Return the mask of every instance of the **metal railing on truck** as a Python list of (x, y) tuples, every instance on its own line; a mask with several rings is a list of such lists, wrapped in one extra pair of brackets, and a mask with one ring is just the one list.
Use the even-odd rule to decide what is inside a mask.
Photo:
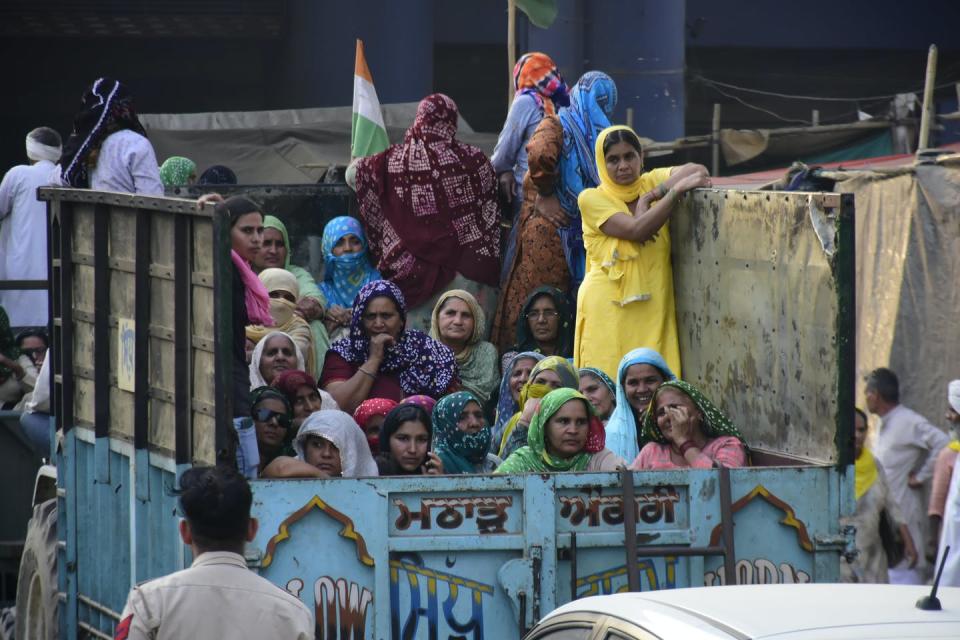
[[(685, 375), (731, 411), (751, 441), (761, 443), (754, 457), (796, 467), (684, 473), (638, 472), (644, 487), (672, 482), (685, 511), (711, 519), (656, 531), (637, 513), (631, 530), (624, 482), (578, 476), (491, 478), (368, 479), (359, 481), (270, 481), (254, 483), (255, 509), (262, 525), (252, 560), (266, 576), (287, 589), (314, 583), (318, 617), (350, 602), (326, 600), (349, 572), (373, 567), (378, 582), (344, 581), (344, 588), (370, 589), (380, 606), (367, 630), (384, 638), (393, 624), (391, 571), (413, 571), (425, 581), (445, 579), (463, 587), (466, 576), (450, 570), (457, 562), (489, 573), (490, 561), (476, 561), (490, 544), (494, 561), (524, 560), (515, 570), (551, 570), (557, 591), (539, 598), (527, 588), (530, 600), (510, 614), (510, 634), (567, 597), (560, 571), (571, 571), (570, 598), (589, 585), (617, 589), (613, 575), (642, 586), (639, 567), (667, 563), (657, 588), (704, 579), (716, 583), (772, 571), (794, 580), (832, 579), (836, 574), (836, 522), (850, 496), (839, 470), (847, 466), (852, 381), (852, 200), (829, 199), (823, 194), (778, 194), (704, 190), (685, 198), (672, 223), (674, 273)], [(207, 210), (195, 211), (195, 202), (70, 190), (45, 191), (57, 221), (56, 291), (59, 340), (71, 347), (60, 369), (58, 405), (69, 404), (59, 422), (65, 431), (61, 492), (66, 518), (64, 567), (67, 628), (106, 636), (131, 584), (181, 567), (185, 559), (175, 531), (174, 499), (163, 491), (183, 465), (214, 460), (229, 422), (229, 375), (229, 286), (220, 295), (217, 283), (230, 282), (228, 229)], [(758, 549), (765, 543), (751, 522), (756, 512), (776, 515), (774, 532), (808, 555), (796, 562)], [(326, 546), (359, 536), (367, 542), (357, 568), (345, 566), (352, 554), (329, 554), (317, 565), (310, 552), (318, 539)], [(504, 631), (506, 589), (495, 576), (479, 586), (481, 598), (498, 597), (488, 609), (490, 630)], [(479, 509), (502, 509), (514, 529), (494, 534), (463, 528), (478, 521)], [(118, 356), (121, 326), (130, 328), (133, 385), (124, 381)], [(626, 552), (631, 558), (613, 573), (599, 564)], [(301, 573), (285, 574), (283, 556), (293, 551)], [(320, 526), (322, 535), (308, 544), (302, 532)], [(406, 553), (422, 553), (428, 564), (408, 563)], [(397, 594), (399, 607), (413, 606), (412, 595)], [(643, 500), (660, 501), (656, 490), (644, 489)], [(535, 520), (536, 513), (551, 514), (552, 523)], [(780, 423), (776, 408), (793, 420)], [(721, 488), (727, 474), (732, 494)], [(817, 344), (813, 357), (802, 346)], [(516, 587), (515, 574), (503, 578)]]

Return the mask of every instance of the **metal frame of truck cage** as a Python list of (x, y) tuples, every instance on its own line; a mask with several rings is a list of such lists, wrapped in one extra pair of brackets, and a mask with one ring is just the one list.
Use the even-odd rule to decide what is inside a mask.
[[(76, 423), (74, 401), (76, 376), (91, 378), (94, 384), (95, 483), (111, 483), (110, 393), (111, 389), (109, 336), (118, 319), (110, 317), (110, 269), (133, 272), (135, 280), (135, 360), (143, 364), (135, 369), (133, 452), (136, 499), (149, 499), (150, 471), (148, 402), (159, 391), (148, 386), (149, 339), (158, 330), (150, 324), (151, 278), (150, 259), (136, 261), (132, 266), (109, 260), (109, 205), (139, 208), (135, 216), (135, 241), (137, 256), (150, 256), (152, 216), (168, 216), (174, 219), (174, 270), (163, 276), (174, 281), (174, 323), (173, 329), (175, 385), (174, 464), (187, 466), (192, 462), (190, 377), (192, 336), (191, 325), (191, 226), (197, 218), (210, 218), (220, 250), (213, 250), (214, 323), (215, 391), (218, 401), (215, 407), (215, 449), (219, 452), (228, 448), (228, 430), (232, 428), (232, 267), (229, 256), (230, 238), (229, 221), (215, 214), (213, 205), (198, 209), (196, 202), (72, 189), (41, 189), (37, 197), (49, 203), (49, 253), (52, 378), (51, 393), (57, 431), (67, 437)], [(109, 617), (118, 618), (118, 613), (79, 592), (77, 577), (77, 545), (67, 543), (76, 539), (78, 520), (75, 501), (66, 500), (67, 486), (76, 486), (78, 469), (70, 438), (65, 438), (65, 450), (57, 452), (59, 528), (58, 575), (61, 604), (76, 602)], [(75, 310), (72, 298), (75, 264), (94, 268), (94, 314), (83, 319), (94, 323), (94, 371), (76, 371), (73, 365), (75, 315), (87, 313)], [(93, 255), (75, 255), (73, 241), (76, 206), (93, 204)], [(93, 635), (102, 635), (90, 624), (78, 619), (75, 607), (62, 606), (60, 629), (81, 629)]]

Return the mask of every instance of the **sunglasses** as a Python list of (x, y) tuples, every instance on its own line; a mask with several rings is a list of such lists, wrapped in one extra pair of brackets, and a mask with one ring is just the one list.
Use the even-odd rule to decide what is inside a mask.
[(286, 415), (287, 414), (276, 412), (265, 408), (261, 408), (253, 411), (252, 415), (254, 419), (259, 422), (268, 422), (276, 418), (277, 424), (285, 429), (291, 427), (291, 418)]

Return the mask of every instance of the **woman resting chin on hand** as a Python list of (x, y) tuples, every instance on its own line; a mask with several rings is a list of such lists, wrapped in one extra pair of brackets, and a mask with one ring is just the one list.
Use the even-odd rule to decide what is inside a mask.
[(694, 386), (680, 380), (667, 380), (657, 389), (651, 402), (651, 410), (645, 413), (643, 419), (644, 437), (650, 440), (630, 466), (632, 470), (686, 468), (741, 467), (747, 465), (747, 451), (741, 435), (728, 417), (724, 414)]

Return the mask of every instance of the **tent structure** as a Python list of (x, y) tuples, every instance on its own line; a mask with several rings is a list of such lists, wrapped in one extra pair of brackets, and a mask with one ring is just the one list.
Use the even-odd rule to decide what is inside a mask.
[[(350, 161), (352, 107), (344, 107), (242, 112), (221, 112), (186, 114), (141, 114), (140, 118), (153, 145), (160, 162), (173, 155), (185, 156), (196, 162), (200, 172), (212, 165), (221, 164), (228, 166), (236, 173), (241, 184), (302, 184), (320, 182), (329, 166), (346, 166)], [(382, 105), (385, 124), (391, 143), (401, 141), (406, 130), (413, 122), (418, 102)], [(478, 146), (489, 155), (496, 142), (496, 135), (478, 133), (461, 117), (459, 123), (458, 140)]]

